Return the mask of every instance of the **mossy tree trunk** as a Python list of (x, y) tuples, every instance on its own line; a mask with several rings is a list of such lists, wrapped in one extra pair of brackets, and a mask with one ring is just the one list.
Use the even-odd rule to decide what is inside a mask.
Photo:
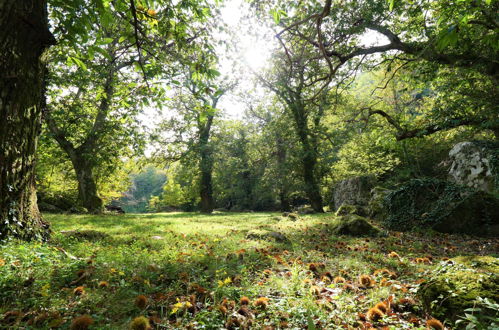
[(41, 127), (43, 92), (45, 70), (44, 51), (55, 42), (48, 28), (47, 3), (43, 0), (0, 0), (0, 192), (0, 238), (11, 237), (19, 237), (23, 239), (43, 238), (48, 236), (49, 226), (42, 218), (37, 206), (34, 171), (36, 149)]
[(285, 174), (284, 176), (285, 171), (287, 152), (284, 144), (284, 140), (279, 135), (276, 140), (277, 158), (277, 162), (279, 181), (279, 192), (280, 210), (283, 212), (291, 212), (291, 204), (289, 198), (289, 192), (287, 178)]
[(315, 212), (323, 213), (323, 203), (318, 182), (315, 175), (317, 164), (317, 154), (315, 142), (310, 137), (307, 114), (305, 110), (304, 105), (300, 102), (296, 102), (290, 105), (292, 110), (296, 129), (302, 148), (301, 153), (301, 161), (303, 177), (305, 188), (305, 192), (310, 202), (311, 206)]
[(212, 213), (214, 208), (212, 181), (213, 161), (212, 150), (209, 142), (210, 132), (213, 120), (213, 116), (209, 115), (205, 123), (200, 128), (199, 142), (200, 154), (200, 161), (199, 165), (200, 173), (200, 211), (203, 213)]

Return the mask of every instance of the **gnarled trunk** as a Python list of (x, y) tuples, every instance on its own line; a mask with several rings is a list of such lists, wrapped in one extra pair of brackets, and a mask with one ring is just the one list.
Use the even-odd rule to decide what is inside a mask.
[(35, 153), (40, 132), (43, 94), (43, 83), (45, 71), (42, 56), (45, 49), (55, 42), (48, 29), (46, 1), (40, 0), (0, 0), (0, 191), (0, 239), (9, 236), (19, 237), (23, 239), (44, 238), (49, 235), (49, 226), (42, 218), (37, 207), (34, 174)]

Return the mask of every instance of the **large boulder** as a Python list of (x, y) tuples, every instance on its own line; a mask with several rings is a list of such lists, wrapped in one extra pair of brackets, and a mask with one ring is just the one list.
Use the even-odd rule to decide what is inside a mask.
[(375, 182), (375, 178), (370, 176), (359, 176), (340, 181), (340, 182), (335, 185), (334, 189), (332, 206), (334, 210), (338, 210), (341, 205), (345, 204), (365, 206), (367, 205), (370, 199), (370, 191), (374, 186)]
[(460, 233), (483, 236), (499, 236), (499, 199), (491, 194), (481, 191), (473, 191), (466, 187), (460, 186), (444, 181), (427, 178), (410, 180), (386, 196), (383, 201), (386, 211), (386, 217), (382, 220), (388, 228), (398, 230), (410, 230), (417, 227), (431, 229), (441, 232), (450, 233)]
[(380, 230), (369, 223), (366, 218), (353, 214), (342, 216), (336, 218), (336, 222), (332, 228), (332, 233), (336, 235), (361, 236), (377, 236), (380, 234)]
[(499, 191), (499, 143), (484, 141), (476, 141), (474, 142), (462, 142), (457, 144), (450, 150), (449, 155), (451, 163), (449, 171), (449, 180), (458, 184), (467, 186), (473, 189), (489, 192)]
[(490, 256), (469, 256), (465, 257), (458, 257), (442, 263), (429, 279), (418, 288), (418, 296), (421, 300), (424, 306), (430, 314), (438, 319), (447, 319), (453, 321), (459, 316), (464, 316), (464, 310), (475, 306), (478, 297), (485, 298), (497, 303), (499, 302), (499, 258), (495, 258)]

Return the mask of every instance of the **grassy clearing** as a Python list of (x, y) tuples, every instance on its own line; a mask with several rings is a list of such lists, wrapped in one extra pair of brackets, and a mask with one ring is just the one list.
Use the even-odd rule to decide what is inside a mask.
[[(220, 213), (212, 215), (202, 215), (195, 213), (170, 213), (166, 214), (118, 215), (46, 215), (54, 231), (51, 242), (45, 244), (11, 241), (0, 247), (0, 327), (34, 329), (55, 327), (70, 328), (77, 316), (90, 315), (93, 329), (127, 329), (136, 317), (145, 316), (153, 328), (202, 328), (206, 329), (235, 328), (300, 328), (317, 329), (387, 327), (394, 329), (425, 329), (425, 319), (430, 318), (420, 306), (411, 302), (417, 287), (442, 259), (459, 255), (490, 255), (496, 247), (495, 241), (463, 240), (457, 236), (392, 233), (384, 238), (363, 238), (335, 237), (328, 232), (334, 217), (330, 215), (303, 216), (299, 221), (292, 221), (271, 213)], [(246, 239), (247, 231), (267, 229), (283, 233), (290, 240), (282, 243), (269, 239)], [(379, 318), (368, 310), (380, 302), (390, 300), (394, 302), (407, 297), (406, 304)], [(85, 236), (77, 238), (60, 231), (87, 231)], [(414, 262), (414, 258), (430, 258), (418, 263)], [(83, 326), (91, 320), (80, 319)], [(365, 274), (362, 284), (358, 278)]]

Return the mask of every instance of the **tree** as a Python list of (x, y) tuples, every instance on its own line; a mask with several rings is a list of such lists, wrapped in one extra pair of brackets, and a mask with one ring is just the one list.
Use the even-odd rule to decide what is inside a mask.
[[(276, 36), (290, 35), (300, 39), (316, 49), (316, 53), (327, 61), (330, 76), (341, 82), (346, 77), (354, 75), (358, 68), (369, 69), (381, 62), (391, 64), (395, 67), (409, 64), (412, 68), (411, 75), (427, 72), (422, 78), (435, 83), (435, 88), (448, 91), (459, 89), (466, 92), (442, 98), (427, 118), (426, 125), (413, 127), (398, 122), (387, 113), (377, 109), (368, 115), (380, 115), (397, 130), (396, 137), (400, 140), (432, 134), (439, 131), (461, 126), (472, 126), (491, 130), (499, 137), (499, 110), (497, 106), (499, 69), (497, 59), (499, 47), (499, 24), (497, 20), (498, 2), (486, 0), (469, 0), (453, 2), (443, 1), (357, 1), (338, 3), (327, 0), (323, 6), (316, 3), (290, 1), (286, 2), (276, 1), (273, 11), (282, 29)], [(382, 36), (387, 42), (380, 44), (366, 44), (365, 38), (367, 33)], [(484, 98), (477, 95), (476, 90), (486, 91), (488, 97)], [(284, 15), (292, 9), (295, 14), (289, 18)], [(472, 109), (461, 111), (464, 105)]]
[(41, 124), (41, 116), (43, 105), (43, 90), (46, 59), (45, 51), (55, 41), (48, 28), (47, 9), (47, 1), (32, 0), (14, 1), (2, 0), (0, 4), (0, 118), (1, 125), (0, 134), (0, 239), (9, 236), (17, 236), (24, 239), (47, 237), (49, 231), (48, 225), (42, 218), (37, 208), (34, 173), (35, 155)]
[(200, 176), (199, 180), (200, 208), (201, 213), (212, 213), (214, 206), (212, 180), (213, 162), (212, 147), (210, 140), (214, 119), (218, 112), (217, 105), (220, 99), (234, 85), (230, 83), (222, 83), (214, 78), (220, 75), (214, 68), (216, 58), (207, 54), (200, 54), (204, 61), (202, 70), (193, 71), (190, 65), (185, 65), (181, 83), (175, 87), (173, 99), (167, 104), (175, 113), (168, 119), (164, 121), (160, 130), (163, 135), (172, 138), (171, 143), (183, 145), (175, 150), (176, 155), (169, 154), (167, 158), (179, 159), (187, 157), (189, 153), (194, 153), (194, 159), (198, 162)]
[[(49, 105), (47, 116), (48, 127), (53, 136), (72, 162), (77, 177), (80, 204), (91, 212), (101, 212), (103, 204), (98, 192), (97, 181), (95, 171), (106, 168), (109, 176), (118, 166), (122, 157), (130, 155), (132, 148), (139, 152), (143, 140), (137, 120), (137, 116), (142, 107), (152, 104), (149, 99), (153, 97), (160, 98), (163, 92), (162, 86), (171, 77), (170, 66), (178, 57), (176, 47), (183, 47), (183, 53), (196, 46), (195, 37), (198, 28), (180, 32), (158, 20), (171, 9), (177, 9), (172, 19), (190, 18), (193, 27), (197, 20), (203, 20), (205, 16), (186, 13), (194, 7), (175, 6), (155, 10), (137, 4), (133, 26), (118, 16), (110, 22), (101, 25), (99, 21), (92, 21), (94, 28), (77, 48), (73, 45), (54, 49), (57, 61), (52, 71)], [(135, 45), (134, 35), (137, 28), (148, 37), (147, 42)], [(144, 75), (144, 83), (137, 83), (140, 74)], [(77, 69), (67, 66), (68, 62), (76, 63)], [(118, 8), (112, 8), (114, 15), (119, 13)], [(162, 80), (162, 85), (155, 81), (159, 76)], [(186, 34), (190, 34), (191, 38), (186, 38)]]
[[(42, 220), (37, 207), (34, 183), (34, 163), (41, 120), (43, 103), (44, 69), (47, 59), (43, 54), (47, 47), (56, 43), (48, 28), (47, 1), (16, 1), (2, 0), (0, 4), (0, 39), (1, 46), (0, 75), (0, 122), (4, 125), (0, 131), (0, 236), (18, 236), (24, 238), (41, 237), (48, 232), (46, 223)], [(116, 15), (122, 17), (134, 27), (131, 39), (140, 57), (142, 53), (142, 40), (147, 40), (144, 26), (155, 28), (154, 24), (140, 24), (139, 19), (139, 8), (135, 6), (135, 0), (102, 1), (96, 0), (83, 1), (79, 0), (52, 0), (51, 5), (55, 13), (59, 13), (60, 24), (55, 23), (57, 29), (67, 35), (69, 42), (75, 45), (89, 37), (89, 31), (93, 25), (91, 17), (100, 17), (102, 25), (112, 22)], [(191, 38), (187, 33), (187, 26), (199, 20), (191, 20), (184, 14), (188, 12), (197, 18), (211, 14), (204, 1), (181, 1), (179, 5), (184, 9), (181, 16), (165, 21), (167, 25), (175, 25), (175, 29), (184, 41)], [(157, 6), (168, 9), (169, 1), (156, 1)], [(165, 10), (165, 17), (175, 13), (171, 10)], [(144, 60), (139, 58), (139, 66), (144, 69)]]
[(292, 48), (284, 46), (282, 50), (275, 56), (274, 71), (269, 74), (269, 78), (259, 77), (265, 86), (274, 92), (284, 105), (289, 117), (293, 122), (295, 131), (301, 146), (301, 165), (305, 191), (312, 207), (317, 212), (323, 212), (322, 198), (317, 177), (318, 147), (318, 136), (317, 132), (320, 128), (321, 119), (328, 104), (328, 93), (325, 88), (328, 84), (320, 86), (327, 77), (322, 67), (318, 65), (316, 58), (304, 42), (297, 41)]
[(96, 170), (106, 168), (109, 176), (117, 168), (121, 157), (129, 155), (132, 148), (141, 146), (140, 126), (136, 122), (136, 117), (140, 109), (141, 100), (151, 95), (145, 84), (136, 84), (137, 76), (129, 70), (136, 61), (117, 44), (118, 37), (114, 37), (110, 43), (104, 46), (92, 61), (82, 62), (85, 68), (74, 68), (63, 65), (55, 65), (51, 73), (48, 108), (46, 115), (47, 126), (52, 136), (71, 161), (76, 174), (80, 204), (91, 212), (100, 212), (104, 204), (98, 193)]

